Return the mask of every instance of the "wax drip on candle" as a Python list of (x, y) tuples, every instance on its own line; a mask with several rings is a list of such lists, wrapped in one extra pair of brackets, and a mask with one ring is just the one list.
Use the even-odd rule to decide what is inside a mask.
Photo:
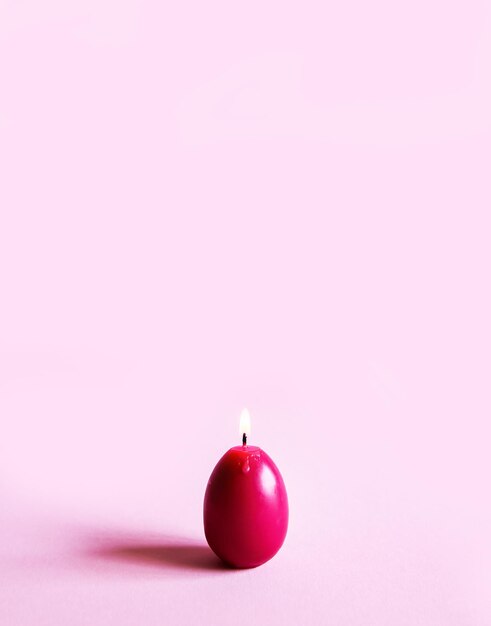
[(242, 471), (245, 475), (246, 474), (250, 471), (250, 465), (248, 457), (243, 464), (242, 469)]

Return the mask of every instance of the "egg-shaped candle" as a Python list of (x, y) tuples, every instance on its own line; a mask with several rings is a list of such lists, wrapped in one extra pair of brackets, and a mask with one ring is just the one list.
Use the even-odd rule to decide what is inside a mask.
[(247, 443), (250, 432), (250, 415), (245, 408), (240, 418), (240, 432), (242, 436), (242, 445), (231, 448), (218, 462), (211, 475), (207, 485), (204, 501), (204, 525), (205, 535), (209, 545), (216, 555), (229, 565), (238, 568), (250, 568), (259, 566), (273, 557), (283, 544), (287, 532), (288, 522), (288, 499), (282, 476), (272, 459), (260, 448)]

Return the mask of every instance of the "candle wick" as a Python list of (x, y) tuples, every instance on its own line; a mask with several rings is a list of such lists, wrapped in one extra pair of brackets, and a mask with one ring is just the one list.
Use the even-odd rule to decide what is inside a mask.
[(247, 445), (247, 437), (246, 433), (243, 433), (242, 440), (242, 445), (245, 446)]

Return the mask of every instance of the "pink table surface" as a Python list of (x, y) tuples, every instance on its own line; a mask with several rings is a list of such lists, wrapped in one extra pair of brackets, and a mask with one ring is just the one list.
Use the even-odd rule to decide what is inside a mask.
[[(207, 2), (160, 3), (132, 0), (0, 1), (0, 622), (1, 626), (328, 624), (335, 626), (488, 626), (491, 622), (490, 386), (491, 370), (491, 24), (489, 3), (473, 1), (245, 3)], [(238, 441), (238, 417), (247, 405), (254, 421), (250, 442), (264, 447), (281, 469), (289, 492), (291, 516), (286, 544), (273, 560), (254, 571), (223, 569), (204, 543), (201, 502), (208, 477), (220, 455)]]

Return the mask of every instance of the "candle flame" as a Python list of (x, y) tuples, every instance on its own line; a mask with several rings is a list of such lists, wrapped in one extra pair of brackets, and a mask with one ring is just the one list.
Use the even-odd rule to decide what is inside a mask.
[(241, 411), (240, 420), (240, 424), (239, 433), (242, 437), (244, 433), (248, 437), (251, 431), (251, 419), (249, 411), (245, 408)]

